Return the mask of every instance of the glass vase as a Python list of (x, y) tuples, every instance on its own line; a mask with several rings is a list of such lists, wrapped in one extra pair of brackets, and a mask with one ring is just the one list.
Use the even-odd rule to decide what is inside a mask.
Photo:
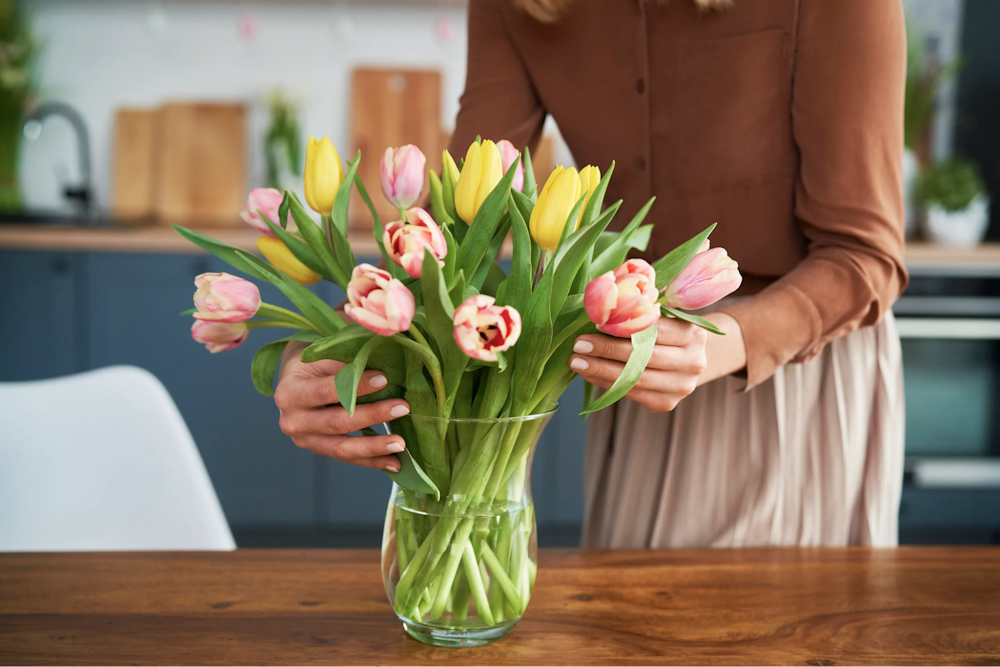
[[(520, 619), (529, 602), (537, 570), (537, 544), (535, 518), (530, 485), (530, 470), (535, 447), (553, 412), (519, 418), (497, 419), (445, 419), (413, 415), (391, 423), (392, 431), (404, 435), (408, 448), (427, 468), (428, 477), (435, 481), (441, 495), (393, 486), (389, 501), (382, 543), (382, 571), (387, 594), (407, 633), (420, 641), (437, 646), (463, 647), (484, 645), (504, 637)], [(446, 466), (435, 475), (433, 460), (446, 461)], [(443, 447), (446, 457), (439, 457), (433, 449)]]

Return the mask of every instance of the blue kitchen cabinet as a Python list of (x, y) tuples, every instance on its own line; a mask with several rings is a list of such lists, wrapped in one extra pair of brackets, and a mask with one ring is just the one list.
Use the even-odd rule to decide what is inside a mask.
[[(278, 428), (278, 412), (271, 398), (258, 395), (250, 380), (250, 364), (255, 351), (263, 344), (289, 333), (280, 329), (255, 329), (243, 347), (213, 356), (190, 338), (191, 318), (178, 315), (192, 305), (193, 279), (199, 272), (227, 270), (221, 261), (205, 256), (89, 254), (86, 266), (89, 360), (93, 367), (129, 363), (149, 370), (162, 381), (177, 404), (196, 441), (231, 525), (280, 525), (313, 523), (317, 517), (321, 480), (315, 455), (297, 448)], [(286, 305), (286, 299), (271, 285), (260, 285), (264, 301)]]
[(0, 329), (0, 381), (26, 381), (61, 376), (83, 370), (85, 363), (85, 313), (76, 297), (81, 286), (77, 278), (84, 258), (74, 253), (0, 251), (0, 311), (5, 317)]

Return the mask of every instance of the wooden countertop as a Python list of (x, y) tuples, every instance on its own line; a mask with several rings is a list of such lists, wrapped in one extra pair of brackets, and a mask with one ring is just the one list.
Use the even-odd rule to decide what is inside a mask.
[(428, 647), (406, 636), (386, 600), (376, 550), (245, 550), (217, 553), (0, 554), (0, 664), (810, 664), (1000, 664), (1000, 548), (906, 548), (882, 550), (855, 548), (637, 551), (543, 550), (535, 593), (525, 617), (508, 638), (475, 650)]
[[(172, 253), (189, 254), (202, 252), (167, 226), (150, 224), (89, 227), (61, 225), (0, 224), (0, 250), (20, 249), (28, 250), (157, 253)], [(915, 241), (907, 245), (906, 258), (907, 268), (916, 273), (960, 272), (1000, 274), (1000, 242), (989, 242), (974, 248), (956, 249)], [(241, 226), (234, 227), (194, 228), (199, 231), (231, 245), (252, 251), (256, 250), (257, 232)], [(378, 257), (378, 249), (370, 233), (352, 232), (350, 240), (357, 256)], [(504, 254), (509, 254), (509, 248), (505, 248)]]

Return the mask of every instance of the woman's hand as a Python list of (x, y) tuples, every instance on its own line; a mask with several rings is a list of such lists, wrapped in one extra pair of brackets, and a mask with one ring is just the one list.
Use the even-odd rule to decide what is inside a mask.
[[(349, 433), (409, 414), (409, 405), (403, 399), (392, 399), (357, 406), (352, 417), (339, 405), (334, 376), (345, 364), (331, 360), (303, 363), (300, 358), (304, 343), (292, 342), (286, 348), (274, 400), (280, 411), (280, 428), (301, 448), (355, 465), (399, 472), (399, 461), (393, 454), (403, 451), (405, 444), (400, 435), (350, 436)], [(367, 370), (363, 373), (358, 389), (358, 396), (369, 394), (384, 388), (387, 382), (385, 376), (376, 371)]]
[[(741, 369), (746, 363), (741, 330), (735, 319), (723, 313), (714, 313), (707, 318), (726, 332), (726, 336), (714, 335), (697, 326), (674, 319), (661, 318), (658, 323), (658, 338), (651, 358), (640, 380), (626, 396), (655, 412), (671, 411), (700, 385)], [(574, 346), (575, 354), (570, 358), (569, 367), (586, 380), (605, 389), (610, 388), (621, 372), (632, 350), (631, 342), (627, 339), (597, 334), (580, 336)]]

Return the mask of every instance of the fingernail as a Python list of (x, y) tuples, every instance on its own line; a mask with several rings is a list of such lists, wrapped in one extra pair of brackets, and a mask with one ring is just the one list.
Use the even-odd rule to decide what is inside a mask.
[(371, 388), (378, 389), (387, 386), (387, 378), (382, 375), (376, 375), (370, 378), (368, 383)]
[(405, 416), (409, 413), (409, 406), (400, 404), (395, 406), (391, 408), (390, 413), (391, 418), (399, 418)]
[(585, 360), (581, 358), (574, 358), (570, 364), (570, 368), (575, 371), (580, 372), (584, 371), (588, 369), (590, 364)]
[(404, 445), (397, 441), (389, 442), (386, 447), (386, 451), (391, 454), (402, 452), (404, 449)]
[(594, 348), (593, 344), (587, 341), (583, 340), (577, 340), (574, 345), (573, 350), (578, 353), (585, 354), (591, 353)]
[(400, 468), (398, 463), (389, 463), (386, 465), (386, 469), (394, 473), (395, 473), (399, 472)]

